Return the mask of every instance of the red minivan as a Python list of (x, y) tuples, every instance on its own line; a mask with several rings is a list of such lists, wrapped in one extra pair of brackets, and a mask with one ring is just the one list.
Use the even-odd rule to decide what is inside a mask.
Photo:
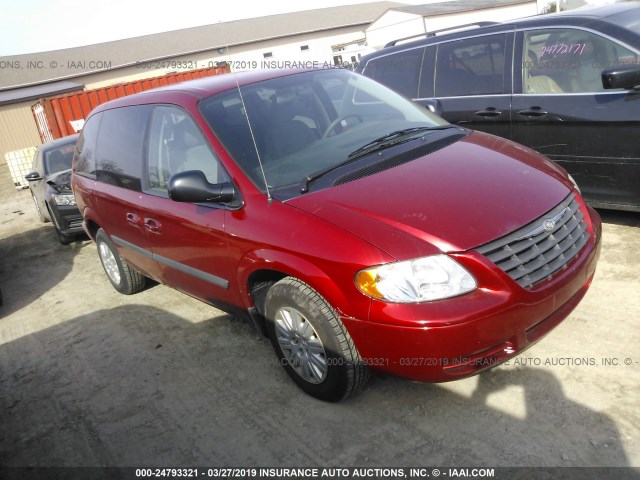
[(537, 342), (575, 308), (591, 284), (599, 254), (601, 227), (597, 212), (585, 205), (577, 187), (564, 170), (540, 154), (513, 142), (453, 125), (369, 78), (342, 69), (248, 72), (192, 81), (115, 100), (97, 107), (87, 119), (74, 156), (72, 184), (87, 233), (94, 239), (106, 274), (117, 291), (129, 295), (143, 289), (147, 276), (228, 312), (249, 317), (270, 337), (281, 365), (304, 391), (323, 400), (338, 401), (362, 389), (373, 369), (420, 381), (442, 382), (466, 377), (505, 361)]

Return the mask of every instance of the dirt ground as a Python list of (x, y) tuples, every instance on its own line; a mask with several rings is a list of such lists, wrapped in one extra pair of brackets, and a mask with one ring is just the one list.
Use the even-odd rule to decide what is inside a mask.
[(247, 324), (160, 284), (128, 298), (114, 291), (103, 272), (93, 243), (81, 240), (67, 247), (58, 244), (52, 225), (39, 224), (28, 191), (8, 192), (0, 198), (0, 286), (5, 302), (0, 308), (0, 466), (388, 466), (640, 466), (640, 214), (603, 211), (604, 245), (598, 270), (590, 291), (574, 313), (542, 341), (516, 360), (475, 377), (447, 384), (419, 384), (388, 377), (375, 377), (361, 396), (340, 404), (325, 404), (302, 393), (276, 364), (271, 345)]

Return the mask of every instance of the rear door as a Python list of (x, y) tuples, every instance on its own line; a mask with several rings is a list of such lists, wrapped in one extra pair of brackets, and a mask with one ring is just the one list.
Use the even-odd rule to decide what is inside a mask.
[(149, 241), (142, 222), (141, 203), (142, 199), (141, 178), (148, 122), (152, 106), (143, 105), (123, 107), (104, 111), (100, 123), (96, 150), (96, 175), (99, 186), (95, 191), (97, 209), (101, 214), (102, 227), (117, 247), (121, 255), (139, 271), (149, 277), (157, 279), (159, 272), (157, 264), (152, 258)]
[(640, 63), (639, 52), (595, 32), (572, 27), (534, 29), (518, 32), (516, 42), (516, 65), (522, 65), (522, 69), (514, 69), (515, 91), (512, 107), (512, 139), (546, 155), (560, 164), (574, 177), (587, 200), (601, 207), (640, 206), (640, 150), (636, 139), (640, 125), (640, 92), (624, 90), (605, 90), (602, 86), (601, 76), (602, 70), (622, 65)]
[(477, 36), (445, 42), (427, 48), (423, 63), (423, 69), (420, 78), (419, 96), (417, 101), (426, 105), (434, 98), (440, 101), (442, 108), (441, 116), (451, 123), (509, 138), (510, 134), (511, 96), (512, 91), (511, 76), (511, 62), (513, 46), (513, 32), (504, 32)]

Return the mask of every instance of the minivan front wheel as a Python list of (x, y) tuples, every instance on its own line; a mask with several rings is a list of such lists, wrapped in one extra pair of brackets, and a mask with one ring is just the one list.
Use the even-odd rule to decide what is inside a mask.
[(364, 387), (369, 377), (369, 372), (362, 360), (349, 334), (335, 311), (323, 297), (304, 282), (292, 277), (286, 277), (273, 285), (268, 291), (265, 302), (265, 315), (268, 333), (280, 362), (294, 382), (305, 392), (319, 399), (327, 401), (340, 401), (358, 392)]
[(119, 292), (126, 295), (130, 295), (141, 291), (145, 285), (145, 277), (141, 274), (129, 266), (127, 262), (118, 252), (104, 230), (100, 229), (96, 235), (96, 241), (99, 257), (106, 274), (114, 288)]

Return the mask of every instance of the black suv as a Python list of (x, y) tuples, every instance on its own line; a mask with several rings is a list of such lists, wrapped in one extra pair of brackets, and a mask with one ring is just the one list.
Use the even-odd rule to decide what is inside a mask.
[(450, 122), (508, 138), (541, 152), (560, 164), (575, 178), (586, 200), (596, 207), (640, 211), (640, 88), (640, 2), (627, 2), (522, 19), (500, 24), (482, 24), (422, 35), (420, 40), (403, 39), (392, 42), (383, 49), (363, 58), (358, 71), (427, 106)]

